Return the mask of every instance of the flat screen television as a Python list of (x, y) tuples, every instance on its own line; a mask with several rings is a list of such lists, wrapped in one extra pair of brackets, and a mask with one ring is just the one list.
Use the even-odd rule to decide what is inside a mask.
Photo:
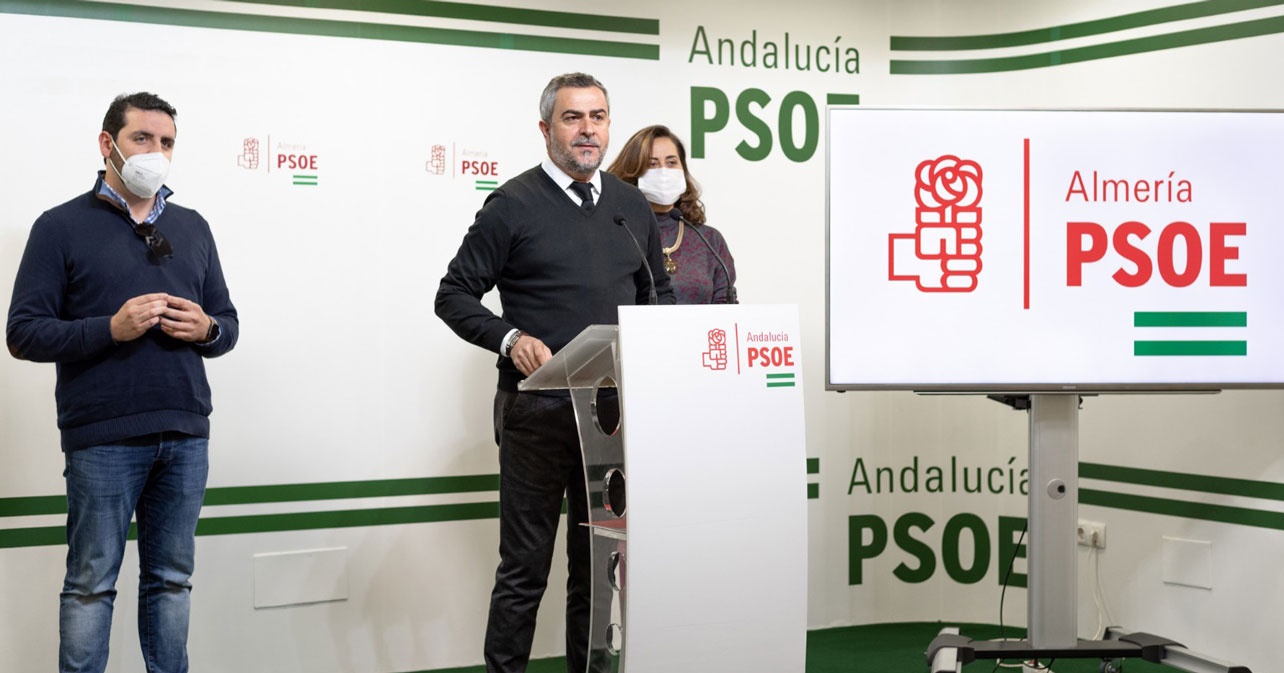
[(1284, 113), (1266, 111), (979, 110), (834, 107), (827, 111), (827, 388), (834, 390), (910, 390), (930, 392), (1170, 391), (1284, 387)]

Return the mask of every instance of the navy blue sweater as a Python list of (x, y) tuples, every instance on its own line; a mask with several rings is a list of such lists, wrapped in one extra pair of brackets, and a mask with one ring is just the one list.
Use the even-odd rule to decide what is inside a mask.
[[(238, 333), (237, 315), (226, 286), (209, 224), (196, 212), (169, 202), (154, 225), (173, 244), (173, 258), (154, 258), (122, 210), (96, 196), (96, 189), (43, 213), (33, 225), (15, 282), (6, 333), (9, 351), (19, 359), (57, 363), (56, 402), (64, 452), (167, 430), (208, 438), (211, 397), (202, 358), (219, 356), (234, 347)], [(220, 336), (208, 345), (193, 344), (167, 336), (158, 325), (136, 340), (115, 344), (110, 333), (110, 319), (131, 297), (162, 292), (192, 300), (220, 324)]]

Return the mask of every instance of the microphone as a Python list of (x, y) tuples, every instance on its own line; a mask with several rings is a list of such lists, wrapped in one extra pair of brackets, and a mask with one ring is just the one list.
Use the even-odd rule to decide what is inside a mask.
[(636, 238), (627, 226), (627, 222), (622, 214), (617, 213), (614, 217), (614, 222), (625, 230), (637, 251), (647, 273), (650, 281), (649, 296), (649, 305), (657, 305), (658, 301), (655, 286), (655, 279), (648, 261), (639, 244)]
[(721, 266), (727, 281), (727, 295), (728, 303), (734, 304), (737, 303), (737, 296), (728, 267), (722, 258), (712, 247), (705, 236), (699, 230), (699, 226), (691, 222), (684, 217), (679, 209), (675, 207), (668, 213), (673, 217), (686, 224), (695, 232)]

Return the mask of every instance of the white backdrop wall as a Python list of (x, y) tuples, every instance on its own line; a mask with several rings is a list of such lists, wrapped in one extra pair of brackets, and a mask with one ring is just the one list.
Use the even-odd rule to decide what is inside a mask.
[[(6, 161), (0, 163), (0, 309), (5, 310), (29, 226), (40, 212), (88, 189), (101, 163), (93, 145), (104, 109), (116, 93), (151, 89), (177, 105), (179, 136), (171, 179), (175, 202), (198, 209), (212, 224), (244, 330), (237, 350), (208, 366), (215, 399), (209, 505), (199, 542), (190, 653), (201, 670), (405, 672), (477, 664), (497, 547), (493, 478), (498, 468), (489, 423), (494, 357), (461, 342), (431, 314), (436, 285), (486, 192), (478, 180), (506, 180), (542, 159), (535, 100), (549, 76), (576, 69), (594, 73), (611, 89), (614, 148), (642, 125), (665, 122), (687, 141), (712, 223), (725, 233), (736, 258), (743, 302), (799, 304), (806, 353), (807, 449), (817, 496), (809, 502), (809, 622), (812, 627), (911, 620), (995, 621), (1000, 575), (1000, 521), (1024, 515), (1025, 416), (980, 398), (824, 392), (824, 110), (829, 94), (856, 95), (864, 106), (1284, 108), (1277, 7), (1189, 18), (1053, 42), (968, 52), (892, 51), (890, 37), (977, 35), (1055, 27), (1172, 5), (1176, 2), (863, 2), (610, 4), (546, 0), (541, 10), (647, 18), (640, 30), (577, 28), (571, 15), (544, 15), (550, 26), (495, 9), (470, 18), (404, 16), (382, 3), (348, 3), (364, 11), (295, 8), (284, 2), (25, 3), (0, 0), (0, 128), (9, 129)], [(1100, 574), (1115, 620), (1266, 671), (1280, 671), (1272, 646), (1284, 627), (1284, 451), (1284, 393), (1234, 392), (1216, 396), (1090, 397), (1082, 411), (1081, 458), (1085, 465), (1083, 517), (1108, 524)], [(4, 359), (0, 368), (0, 660), (15, 671), (49, 668), (57, 655), (57, 601), (65, 547), (57, 545), (61, 464), (53, 401), (54, 367)], [(1107, 43), (1150, 44), (1199, 38), (1147, 38), (1243, 24), (1225, 31), (1264, 34), (1055, 66), (970, 74), (894, 75), (892, 61), (1020, 56), (1060, 50), (1069, 61)], [(137, 566), (132, 544), (121, 575), (111, 672), (140, 669), (133, 621)], [(858, 50), (858, 73), (844, 51), (839, 73), (766, 66), (767, 41), (780, 51), (787, 32), (791, 45)], [(564, 570), (551, 579), (534, 647), (536, 656), (560, 654)], [(288, 582), (313, 603), (254, 608), (266, 581)], [(255, 575), (255, 554), (341, 549), (292, 558), (282, 576)], [(652, 46), (593, 48), (655, 58), (573, 54), (575, 40)], [(1081, 552), (1081, 634), (1097, 625)], [(1211, 589), (1163, 582), (1204, 563)], [(305, 171), (277, 165), (278, 154), (316, 156), (316, 167)], [(1009, 591), (1006, 621), (1024, 623), (1024, 591)], [(497, 162), (498, 176), (461, 174), (463, 160)], [(978, 469), (1003, 485), (970, 493)], [(779, 114), (783, 100), (793, 107), (790, 133), (780, 133)], [(518, 48), (451, 45), (460, 36)], [(727, 122), (719, 131), (710, 119), (724, 96)], [(475, 34), (546, 35), (544, 43)], [(880, 525), (888, 535), (883, 551), (868, 549)], [(755, 65), (745, 65), (745, 41), (757, 41)], [(247, 139), (259, 143), (257, 166), (244, 154)], [(1174, 549), (1164, 536), (1208, 543)], [(932, 466), (944, 476), (938, 490), (928, 486)], [(433, 146), (442, 147), (442, 173), (433, 168)], [(771, 150), (754, 158), (769, 133)]]

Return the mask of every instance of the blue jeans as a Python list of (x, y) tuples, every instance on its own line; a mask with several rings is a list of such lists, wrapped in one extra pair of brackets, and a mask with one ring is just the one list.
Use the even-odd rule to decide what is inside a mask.
[(106, 667), (116, 583), (132, 518), (136, 513), (140, 564), (138, 626), (140, 643), (147, 673), (185, 673), (188, 669), (186, 646), (195, 548), (194, 532), (204, 495), (208, 469), (208, 440), (177, 433), (160, 434), (67, 452), (65, 473), (68, 503), (66, 575), (60, 599), (60, 673), (101, 673)]

